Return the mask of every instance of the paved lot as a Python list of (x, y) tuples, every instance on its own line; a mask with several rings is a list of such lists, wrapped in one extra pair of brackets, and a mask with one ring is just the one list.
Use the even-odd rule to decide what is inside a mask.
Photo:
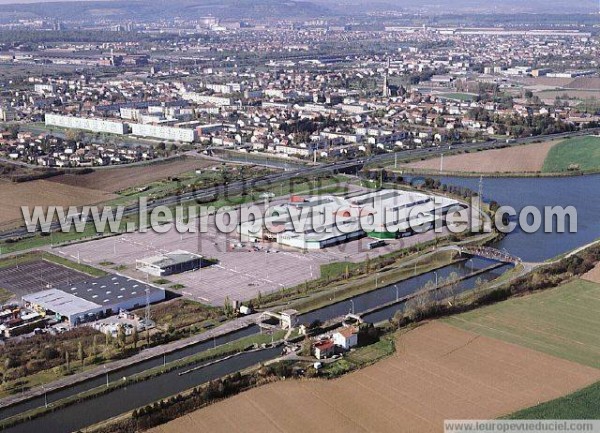
[(0, 269), (0, 287), (11, 292), (18, 298), (28, 294), (37, 292), (46, 288), (83, 281), (90, 278), (88, 275), (76, 271), (63, 266), (42, 260), (33, 261), (21, 264), (16, 260), (15, 265)]
[(166, 277), (172, 283), (186, 286), (178, 292), (188, 298), (213, 305), (222, 305), (226, 297), (232, 300), (248, 300), (260, 293), (265, 294), (320, 277), (320, 265), (329, 263), (343, 261), (359, 262), (365, 260), (367, 255), (371, 258), (433, 238), (433, 232), (400, 240), (389, 241), (387, 246), (368, 251), (367, 244), (373, 240), (367, 238), (323, 250), (305, 253), (299, 250), (285, 249), (276, 244), (261, 243), (257, 244), (243, 243), (233, 235), (228, 236), (209, 229), (208, 233), (181, 235), (174, 231), (162, 234), (152, 232), (128, 234), (60, 248), (58, 253), (72, 259), (79, 255), (84, 263), (95, 265), (106, 262), (127, 266), (120, 272), (141, 280), (151, 282), (157, 279), (135, 270), (135, 261), (141, 258), (180, 249), (200, 254), (205, 257), (218, 259), (218, 264), (211, 267)]
[(344, 261), (358, 262), (418, 243), (433, 239), (435, 233), (431, 232), (403, 239), (388, 241), (386, 246), (371, 250), (367, 246), (373, 239), (366, 238), (322, 250), (307, 252), (274, 244), (242, 242), (237, 233), (223, 234), (216, 229), (213, 217), (209, 217), (206, 232), (179, 234), (175, 229), (161, 234), (151, 231), (144, 233), (137, 232), (58, 248), (58, 253), (72, 259), (79, 257), (85, 264), (97, 265), (105, 261), (124, 268), (118, 271), (134, 278), (151, 282), (158, 279), (135, 270), (136, 260), (175, 250), (184, 250), (202, 255), (206, 258), (219, 260), (217, 265), (191, 272), (165, 277), (170, 281), (164, 287), (180, 284), (186, 287), (176, 290), (187, 298), (213, 305), (222, 306), (227, 296), (231, 300), (247, 300), (257, 296), (259, 292), (264, 294), (291, 287), (320, 276), (320, 266), (328, 263)]

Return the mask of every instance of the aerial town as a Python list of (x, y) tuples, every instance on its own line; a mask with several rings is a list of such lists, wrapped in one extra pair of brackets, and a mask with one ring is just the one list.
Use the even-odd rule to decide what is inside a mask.
[[(598, 230), (600, 173), (600, 10), (592, 0), (573, 5), (561, 0), (522, 2), (514, 0), (421, 4), (414, 0), (380, 2), (180, 0), (171, 3), (81, 0), (33, 3), (14, 1), (0, 2), (0, 430), (10, 432), (256, 432), (350, 431), (411, 432), (557, 431), (556, 420), (572, 420), (565, 432), (600, 431), (596, 401), (600, 396), (600, 234)], [(532, 419), (541, 422), (533, 431), (520, 426)]]

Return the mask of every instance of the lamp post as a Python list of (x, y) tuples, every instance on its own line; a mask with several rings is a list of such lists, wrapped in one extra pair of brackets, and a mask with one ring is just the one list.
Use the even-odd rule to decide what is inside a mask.
[(46, 390), (45, 386), (42, 385), (42, 388), (44, 392), (44, 405), (46, 409), (48, 406), (47, 394), (47, 390)]
[(435, 279), (435, 287), (439, 286), (438, 285), (438, 275), (437, 271), (434, 271)]

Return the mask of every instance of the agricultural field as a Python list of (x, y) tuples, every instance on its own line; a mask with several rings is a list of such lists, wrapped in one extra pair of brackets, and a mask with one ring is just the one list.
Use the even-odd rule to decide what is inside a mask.
[[(525, 145), (456, 155), (446, 156), (443, 161), (443, 170), (450, 172), (506, 173), (521, 172), (536, 172), (541, 171), (547, 156), (549, 152), (557, 142), (553, 141)], [(435, 158), (422, 161), (414, 162), (404, 165), (407, 167), (415, 169), (440, 170), (440, 158)]]
[(600, 78), (596, 77), (591, 77), (579, 77), (575, 79), (566, 86), (571, 89), (581, 89), (596, 90), (600, 90)]
[(600, 264), (597, 264), (594, 268), (582, 276), (582, 279), (599, 284), (600, 284)]
[(79, 206), (87, 204), (96, 204), (110, 200), (117, 197), (110, 193), (89, 188), (75, 182), (71, 185), (58, 183), (50, 180), (35, 180), (28, 182), (19, 183), (7, 182), (0, 182), (0, 200), (3, 204), (0, 208), (0, 228), (5, 229), (17, 225), (23, 224), (21, 206), (28, 206), (32, 208), (39, 205), (45, 208), (50, 205), (59, 206)]
[(574, 82), (573, 78), (566, 78), (552, 77), (543, 76), (539, 77), (519, 77), (518, 80), (522, 83), (529, 88), (536, 88), (534, 87), (556, 89), (560, 88), (571, 87), (572, 83)]
[(588, 170), (596, 170), (600, 169), (600, 137), (593, 136), (568, 139), (561, 142), (551, 149), (543, 165), (543, 172), (563, 172), (575, 168), (585, 171)]
[(600, 381), (596, 383), (566, 396), (525, 409), (512, 414), (505, 418), (509, 419), (600, 419), (600, 406), (598, 403), (600, 400)]
[(538, 293), (509, 300), (445, 319), (445, 322), (469, 331), (519, 345), (591, 367), (600, 368), (600, 315), (600, 285), (582, 280), (576, 280), (561, 286)]
[(553, 100), (558, 97), (559, 98), (567, 97), (573, 99), (579, 99), (596, 98), (600, 97), (600, 90), (580, 89), (559, 89), (557, 90), (543, 90), (535, 94), (542, 99), (548, 99)]
[(295, 432), (318, 431), (343, 432), (398, 432), (398, 426), (402, 426), (402, 431), (421, 432), (441, 432), (444, 419), (488, 419), (510, 414), (517, 410), (559, 397), (596, 382), (600, 376), (600, 370), (577, 364), (525, 348), (468, 332), (440, 322), (431, 322), (396, 337), (396, 353), (382, 361), (334, 380), (287, 380), (248, 391), (153, 429), (151, 433), (179, 433), (191, 431), (231, 432)]
[(183, 159), (176, 159), (165, 162), (161, 162), (145, 165), (141, 165), (130, 167), (125, 166), (116, 168), (98, 169), (91, 173), (83, 175), (64, 175), (53, 177), (51, 181), (64, 185), (73, 185), (111, 193), (163, 179), (186, 172), (209, 167), (214, 164), (212, 161), (193, 158), (187, 158)]

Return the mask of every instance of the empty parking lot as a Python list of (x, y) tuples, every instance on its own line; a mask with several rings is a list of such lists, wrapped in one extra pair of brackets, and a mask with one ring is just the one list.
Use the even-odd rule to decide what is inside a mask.
[(15, 264), (1, 269), (0, 270), (0, 287), (11, 292), (18, 298), (24, 295), (37, 292), (50, 287), (54, 287), (65, 284), (70, 284), (92, 278), (87, 275), (60, 265), (43, 260), (42, 259), (23, 263), (19, 263), (19, 259), (15, 257)]
[(320, 265), (328, 263), (346, 261), (359, 262), (371, 258), (433, 238), (433, 232), (402, 239), (389, 241), (385, 247), (369, 250), (367, 246), (373, 239), (366, 238), (322, 250), (306, 252), (269, 243), (243, 243), (236, 235), (219, 233), (210, 223), (207, 232), (180, 234), (174, 230), (161, 234), (153, 232), (126, 234), (58, 248), (57, 253), (72, 259), (78, 258), (87, 264), (96, 265), (103, 263), (118, 267), (120, 272), (139, 279), (152, 282), (155, 278), (135, 270), (136, 260), (175, 250), (184, 250), (202, 255), (206, 258), (219, 260), (217, 265), (191, 272), (166, 276), (169, 282), (166, 287), (175, 284), (184, 285), (178, 292), (186, 297), (200, 302), (221, 306), (227, 297), (231, 300), (247, 300), (257, 296), (259, 292), (263, 294), (294, 286), (320, 276)]

